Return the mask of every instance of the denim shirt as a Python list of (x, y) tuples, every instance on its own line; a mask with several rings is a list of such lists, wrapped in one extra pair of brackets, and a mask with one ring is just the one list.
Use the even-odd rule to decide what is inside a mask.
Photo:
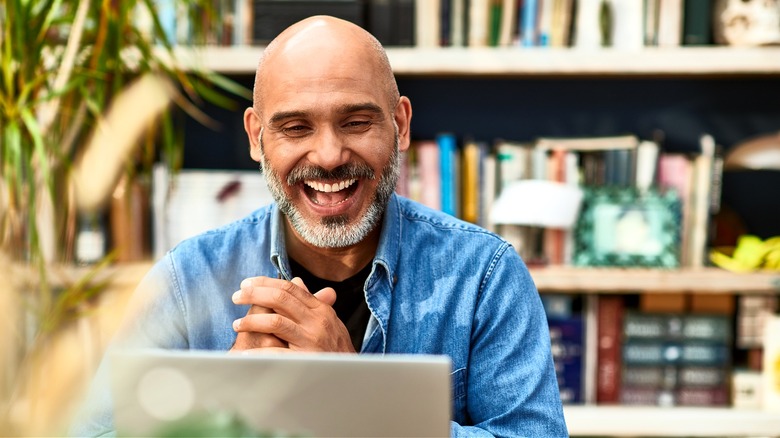
[[(363, 290), (371, 315), (360, 354), (437, 354), (450, 356), (452, 363), (452, 436), (567, 436), (551, 353), (546, 317), (537, 290), (521, 258), (506, 241), (486, 230), (395, 195), (390, 199), (383, 220), (380, 242)], [(273, 203), (241, 220), (181, 242), (154, 266), (139, 286), (134, 298), (135, 317), (122, 328), (122, 345), (147, 346), (176, 349), (230, 350), (236, 336), (231, 323), (246, 314), (248, 307), (232, 304), (231, 296), (245, 277), (262, 276), (292, 278), (285, 247), (283, 217)], [(77, 435), (99, 435), (112, 429), (107, 385), (99, 384), (107, 364), (101, 364), (88, 405), (102, 406), (102, 412), (88, 412), (88, 419), (79, 420), (72, 432)]]

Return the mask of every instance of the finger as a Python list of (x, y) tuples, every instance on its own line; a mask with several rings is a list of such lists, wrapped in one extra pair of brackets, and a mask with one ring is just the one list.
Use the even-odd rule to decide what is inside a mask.
[(337, 298), (337, 294), (333, 288), (327, 287), (315, 293), (313, 296), (323, 303), (329, 306), (333, 306), (335, 303)]
[(238, 333), (247, 332), (273, 334), (283, 341), (290, 342), (291, 339), (303, 339), (303, 334), (299, 326), (285, 316), (275, 313), (261, 314), (248, 315), (242, 318), (235, 320), (233, 324), (233, 329)]
[(272, 347), (288, 348), (288, 343), (271, 334), (243, 332), (238, 334), (235, 342), (230, 351), (237, 351), (257, 348)]
[(264, 354), (284, 354), (294, 352), (288, 348), (270, 347), (262, 347), (260, 348), (255, 348), (246, 350), (234, 351), (232, 350), (228, 353), (233, 354), (241, 355)]
[(293, 283), (302, 288), (308, 292), (309, 292), (308, 288), (305, 285), (303, 281), (300, 277), (295, 277), (290, 281)]
[[(319, 301), (313, 297), (301, 280), (297, 277), (291, 281), (266, 277), (256, 277), (246, 279), (242, 282), (240, 290), (234, 293), (232, 299), (235, 304), (254, 304), (272, 308), (278, 312), (276, 305), (287, 303), (294, 306), (295, 304), (293, 300), (288, 300), (288, 298), (292, 298), (307, 308), (316, 308), (321, 305)], [(290, 308), (290, 312), (298, 309)]]

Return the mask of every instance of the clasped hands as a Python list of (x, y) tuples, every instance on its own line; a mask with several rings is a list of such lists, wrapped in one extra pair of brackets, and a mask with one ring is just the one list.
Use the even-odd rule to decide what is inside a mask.
[(336, 314), (332, 306), (336, 299), (336, 292), (331, 288), (325, 288), (312, 295), (301, 279), (297, 277), (290, 281), (261, 276), (244, 279), (239, 290), (232, 295), (233, 302), (238, 305), (251, 305), (245, 317), (234, 320), (233, 328), (238, 334), (231, 352), (247, 351), (300, 352), (355, 352), (348, 331)]

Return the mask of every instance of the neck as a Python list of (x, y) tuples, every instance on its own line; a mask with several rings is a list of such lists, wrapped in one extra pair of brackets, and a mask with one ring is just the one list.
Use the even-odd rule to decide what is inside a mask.
[(341, 248), (324, 248), (316, 247), (303, 240), (299, 234), (285, 220), (285, 242), (288, 255), (312, 274), (322, 279), (334, 281), (342, 281), (356, 274), (374, 258), (378, 246), (380, 231), (379, 226), (375, 229), (362, 241), (355, 245)]

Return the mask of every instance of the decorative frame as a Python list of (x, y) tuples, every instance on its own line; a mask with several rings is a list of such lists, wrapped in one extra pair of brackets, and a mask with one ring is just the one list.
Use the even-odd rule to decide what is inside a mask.
[(575, 229), (575, 245), (574, 264), (582, 266), (656, 267), (661, 268), (675, 268), (679, 266), (680, 230), (681, 220), (679, 196), (673, 191), (660, 192), (654, 189), (640, 193), (636, 188), (619, 187), (586, 187), (581, 213)]

